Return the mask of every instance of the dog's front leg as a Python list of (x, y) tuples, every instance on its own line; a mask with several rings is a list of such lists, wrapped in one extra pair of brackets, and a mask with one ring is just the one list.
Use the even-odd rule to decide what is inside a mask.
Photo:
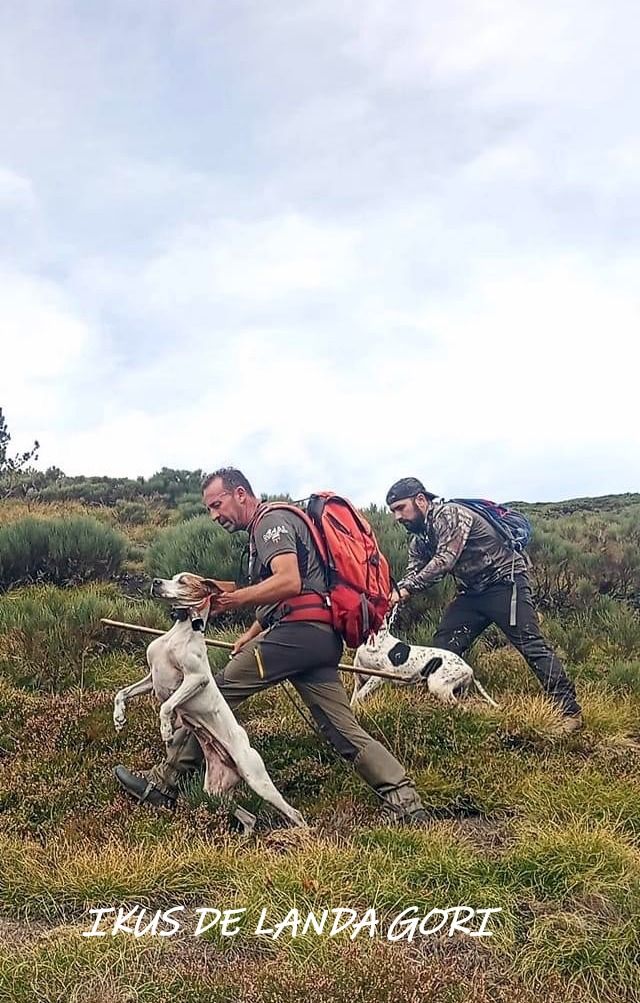
[[(354, 687), (352, 691), (350, 704), (353, 708), (358, 701), (358, 695), (360, 690), (363, 686), (365, 681), (364, 677), (356, 670), (353, 674)], [(360, 669), (360, 659), (359, 650), (357, 648), (353, 662), (353, 669), (355, 670)]]
[(144, 694), (150, 692), (153, 688), (152, 675), (150, 671), (144, 678), (119, 691), (114, 698), (114, 706), (113, 719), (115, 730), (118, 732), (122, 729), (126, 721), (125, 707), (126, 703), (131, 697)]
[(178, 689), (160, 706), (160, 730), (163, 741), (169, 742), (173, 734), (173, 718), (176, 710), (207, 686), (211, 680), (205, 675), (195, 674), (184, 679)]

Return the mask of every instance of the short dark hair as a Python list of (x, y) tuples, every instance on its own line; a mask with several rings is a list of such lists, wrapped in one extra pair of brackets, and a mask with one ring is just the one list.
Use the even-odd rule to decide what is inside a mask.
[(386, 496), (386, 504), (389, 506), (398, 501), (414, 497), (419, 494), (423, 494), (428, 500), (434, 500), (437, 496), (432, 493), (427, 491), (421, 481), (414, 477), (405, 477), (395, 482), (390, 488)]
[(221, 480), (225, 490), (232, 491), (241, 486), (251, 497), (255, 497), (251, 484), (243, 473), (239, 469), (231, 467), (223, 467), (205, 476), (201, 485), (202, 492), (217, 478)]

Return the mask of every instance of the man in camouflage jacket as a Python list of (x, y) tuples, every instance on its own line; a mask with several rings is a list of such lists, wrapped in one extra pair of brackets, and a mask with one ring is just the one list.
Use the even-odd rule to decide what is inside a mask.
[(561, 663), (541, 633), (532, 601), (527, 558), (510, 550), (493, 527), (480, 515), (460, 503), (438, 500), (417, 478), (408, 477), (394, 483), (387, 494), (386, 501), (394, 516), (410, 533), (408, 566), (394, 596), (394, 601), (406, 601), (415, 593), (425, 590), (449, 573), (457, 580), (458, 593), (445, 612), (432, 642), (436, 646), (462, 655), (490, 623), (497, 624), (517, 650), (522, 654), (546, 693), (563, 715), (558, 732), (568, 734), (582, 727), (581, 709), (576, 699), (575, 688)]

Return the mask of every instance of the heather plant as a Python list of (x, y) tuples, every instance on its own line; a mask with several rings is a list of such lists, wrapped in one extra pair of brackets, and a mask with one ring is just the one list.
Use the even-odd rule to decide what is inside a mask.
[(246, 542), (246, 534), (229, 534), (217, 525), (207, 516), (203, 515), (163, 530), (149, 548), (145, 560), (145, 566), (150, 576), (168, 578), (183, 570), (219, 579), (238, 581), (240, 573), (241, 560)]
[(38, 490), (38, 497), (44, 501), (67, 501), (80, 500), (89, 505), (99, 505), (114, 506), (120, 501), (138, 500), (143, 494), (144, 478), (136, 480), (125, 478), (93, 477), (78, 476), (76, 477), (62, 477)]
[(607, 595), (615, 599), (640, 603), (640, 508), (636, 495), (633, 503), (610, 512), (573, 511), (569, 514), (552, 514), (553, 505), (529, 512), (534, 522), (535, 530), (530, 552), (533, 560), (533, 577), (537, 602), (543, 605), (565, 608), (589, 602), (596, 594)]
[(90, 517), (77, 516), (64, 519), (41, 520), (31, 517), (0, 527), (0, 590), (31, 582), (45, 581), (61, 585), (74, 584), (94, 579), (107, 579), (118, 572), (126, 551), (126, 541), (121, 534)]
[(120, 523), (135, 525), (141, 525), (145, 523), (149, 520), (149, 508), (143, 501), (132, 501), (118, 500), (114, 507), (117, 518)]

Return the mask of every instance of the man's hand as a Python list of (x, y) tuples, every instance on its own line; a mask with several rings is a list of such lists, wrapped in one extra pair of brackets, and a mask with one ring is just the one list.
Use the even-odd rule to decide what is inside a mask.
[(231, 650), (231, 657), (232, 657), (239, 653), (245, 645), (259, 635), (263, 629), (259, 622), (255, 621), (250, 628), (236, 639)]
[(219, 613), (235, 610), (244, 605), (242, 594), (242, 590), (238, 590), (233, 592), (223, 592), (216, 595), (212, 598), (212, 608), (216, 613), (221, 612)]
[(404, 602), (411, 596), (408, 590), (404, 588), (398, 589), (393, 589), (389, 602), (391, 607)]
[(238, 637), (235, 641), (231, 650), (231, 657), (237, 655), (242, 649), (255, 635), (253, 635), (250, 629)]
[(277, 603), (284, 599), (299, 595), (302, 589), (302, 584), (296, 553), (284, 553), (273, 558), (270, 564), (271, 576), (255, 584), (240, 588), (232, 592), (223, 592), (213, 597), (212, 604), (216, 612), (223, 612), (235, 610), (248, 605), (256, 605)]

